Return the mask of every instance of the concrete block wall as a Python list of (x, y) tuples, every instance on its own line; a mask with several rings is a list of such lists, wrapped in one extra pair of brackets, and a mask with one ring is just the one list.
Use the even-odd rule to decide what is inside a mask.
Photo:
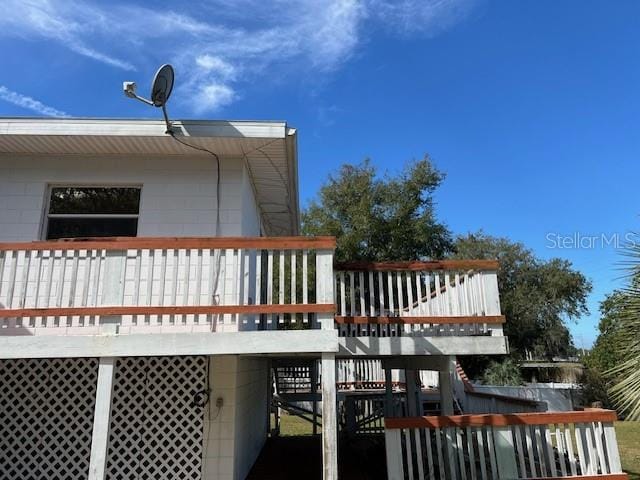
[[(209, 361), (210, 401), (205, 411), (204, 428), (203, 463), (203, 480), (233, 480), (235, 464), (235, 424), (236, 412), (237, 356), (212, 356)], [(217, 399), (222, 399), (223, 404), (221, 408), (216, 407)]]
[[(246, 477), (266, 440), (268, 415), (267, 404), (269, 392), (268, 371), (268, 359), (252, 358), (228, 355), (226, 356), (211, 356), (210, 361), (210, 381), (211, 393), (209, 408), (205, 410), (203, 461), (203, 480), (241, 480)], [(220, 398), (223, 404), (221, 408), (216, 407), (216, 401)]]
[(238, 372), (236, 388), (236, 440), (235, 461), (236, 479), (240, 480), (245, 478), (254, 463), (262, 448), (267, 437), (269, 386), (269, 379), (268, 360), (260, 358), (251, 358), (241, 357), (238, 362)]
[[(0, 166), (0, 241), (31, 241), (43, 238), (43, 220), (49, 184), (62, 184), (142, 185), (138, 236), (211, 236), (215, 234), (216, 187), (216, 166), (212, 157), (168, 156), (149, 157), (145, 156), (54, 156), (3, 157)], [(254, 199), (252, 187), (243, 160), (223, 158), (221, 162), (221, 203), (220, 207), (221, 235), (260, 235), (260, 215)]]

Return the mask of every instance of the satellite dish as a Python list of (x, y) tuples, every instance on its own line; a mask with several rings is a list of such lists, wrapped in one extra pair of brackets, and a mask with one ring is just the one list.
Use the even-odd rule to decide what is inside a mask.
[(169, 64), (164, 64), (159, 68), (154, 77), (151, 92), (151, 101), (136, 94), (136, 86), (135, 82), (123, 82), (123, 89), (124, 93), (127, 97), (136, 99), (144, 103), (155, 107), (162, 108), (164, 118), (166, 123), (167, 129), (166, 133), (173, 134), (170, 122), (166, 110), (166, 104), (171, 94), (174, 83), (174, 68)]
[(156, 73), (153, 81), (151, 93), (151, 100), (154, 106), (159, 107), (163, 107), (169, 99), (171, 94), (174, 82), (174, 68), (169, 64), (165, 64), (160, 67)]

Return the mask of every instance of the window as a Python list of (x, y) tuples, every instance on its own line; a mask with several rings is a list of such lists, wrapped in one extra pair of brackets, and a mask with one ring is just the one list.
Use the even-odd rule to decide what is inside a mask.
[(141, 187), (77, 186), (51, 186), (45, 221), (45, 239), (84, 237), (137, 236), (140, 198)]

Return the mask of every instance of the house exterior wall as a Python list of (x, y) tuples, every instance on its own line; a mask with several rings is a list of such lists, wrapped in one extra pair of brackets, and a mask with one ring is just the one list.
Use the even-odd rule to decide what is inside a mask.
[[(205, 413), (204, 431), (203, 480), (241, 480), (246, 477), (266, 440), (267, 433), (269, 384), (268, 383), (268, 359), (228, 356), (210, 356), (210, 379), (211, 391), (209, 407)], [(218, 398), (222, 398), (223, 406), (219, 409), (216, 404)]]
[(255, 198), (254, 191), (248, 168), (247, 169), (246, 164), (242, 170), (242, 197), (241, 220), (241, 231), (244, 236), (261, 236), (262, 230), (261, 215)]
[(238, 360), (238, 371), (236, 393), (236, 410), (235, 475), (235, 480), (241, 480), (246, 477), (259, 454), (267, 438), (269, 383), (268, 359), (241, 357)]
[[(215, 236), (216, 186), (216, 165), (212, 157), (167, 156), (99, 157), (101, 156), (2, 156), (0, 160), (0, 241), (32, 241), (42, 238), (43, 218), (48, 184), (75, 184), (142, 185), (138, 236)], [(229, 236), (260, 235), (260, 220), (249, 178), (242, 160), (222, 158), (221, 163), (221, 183), (220, 235)]]

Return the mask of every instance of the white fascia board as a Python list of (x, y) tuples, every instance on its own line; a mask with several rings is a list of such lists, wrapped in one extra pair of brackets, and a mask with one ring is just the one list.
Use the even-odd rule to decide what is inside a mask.
[(35, 358), (119, 357), (128, 356), (220, 355), (243, 354), (292, 354), (334, 352), (338, 352), (338, 340), (337, 331), (319, 330), (300, 330), (296, 331), (272, 331), (250, 332), (157, 334), (74, 336), (0, 336), (0, 359)]
[(293, 235), (299, 235), (300, 216), (298, 187), (299, 183), (298, 172), (297, 132), (295, 128), (288, 128), (286, 140), (287, 156), (288, 167), (291, 196), (291, 222), (293, 226)]
[(452, 336), (448, 337), (339, 337), (340, 348), (338, 356), (369, 356), (418, 355), (499, 355), (508, 353), (507, 337), (491, 336)]
[[(166, 137), (166, 127), (163, 120), (105, 119), (87, 119), (71, 118), (51, 119), (29, 118), (0, 118), (0, 135), (55, 136), (129, 136), (133, 137), (146, 136)], [(262, 121), (216, 121), (176, 120), (171, 123), (179, 133), (186, 136), (199, 137), (265, 138), (286, 138), (287, 132), (286, 122)]]

